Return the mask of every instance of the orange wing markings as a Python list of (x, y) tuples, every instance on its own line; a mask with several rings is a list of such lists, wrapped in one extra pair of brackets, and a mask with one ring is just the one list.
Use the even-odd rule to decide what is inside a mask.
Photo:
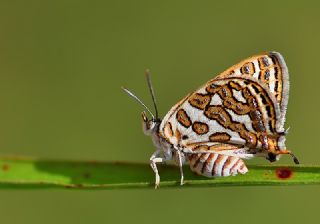
[(203, 110), (204, 110), (206, 106), (210, 103), (211, 99), (211, 96), (207, 94), (202, 94), (194, 92), (190, 97), (188, 101), (190, 104), (192, 106), (198, 109)]
[[(202, 110), (210, 103), (211, 97), (207, 94), (198, 93), (200, 89), (206, 89), (208, 93), (214, 94), (215, 92), (222, 91), (226, 94), (230, 94), (227, 88), (216, 88), (217, 86), (212, 82), (232, 76), (246, 77), (250, 77), (266, 86), (270, 93), (276, 100), (281, 108), (282, 117), (284, 119), (288, 96), (282, 97), (287, 94), (289, 88), (288, 81), (287, 67), (281, 55), (276, 52), (269, 52), (248, 58), (236, 64), (223, 72), (219, 75), (202, 86), (192, 93), (189, 94), (170, 109), (169, 113), (165, 116), (164, 121), (171, 119), (172, 117), (183, 104), (187, 101), (193, 106)], [(237, 102), (231, 98), (225, 101), (225, 103), (231, 106), (240, 113), (244, 113), (248, 109), (241, 102)], [(231, 81), (230, 86), (235, 89), (239, 90), (239, 86)], [(271, 74), (271, 70), (274, 72)]]
[(176, 114), (176, 118), (179, 123), (183, 126), (187, 128), (191, 126), (192, 124), (192, 122), (187, 112), (183, 109), (179, 109)]
[(209, 140), (212, 142), (226, 142), (230, 141), (231, 137), (228, 133), (222, 132), (216, 132), (214, 133), (209, 136)]
[(232, 150), (236, 150), (241, 148), (244, 146), (232, 145), (234, 144), (220, 143), (215, 143), (208, 141), (206, 142), (198, 142), (187, 144), (186, 147), (191, 149), (193, 152), (202, 151), (217, 151)]
[[(192, 127), (192, 131), (196, 134), (193, 138), (208, 133), (208, 140), (227, 143), (238, 143), (230, 141), (232, 137), (226, 133), (216, 133), (214, 127), (210, 127), (211, 133), (209, 133), (209, 127), (207, 123), (197, 121), (194, 116), (205, 116), (207, 119), (216, 121), (221, 127), (236, 133), (246, 142), (246, 146), (253, 148), (261, 145), (268, 148), (267, 144), (263, 144), (265, 140), (259, 143), (261, 135), (277, 135), (276, 131), (276, 121), (279, 114), (276, 109), (275, 102), (270, 98), (270, 94), (258, 83), (251, 79), (238, 77), (230, 77), (215, 81), (211, 85), (207, 87), (208, 95), (202, 95), (202, 97), (208, 96), (213, 93), (210, 88), (215, 91), (214, 94), (218, 94), (222, 100), (220, 105), (206, 105), (204, 109), (202, 110), (197, 107), (196, 115), (187, 109), (182, 105), (177, 111), (173, 121), (166, 121), (172, 123), (177, 122), (185, 128)], [(249, 131), (245, 123), (234, 120), (234, 116), (247, 115), (254, 131), (255, 132)], [(245, 99), (245, 103), (237, 101), (234, 97), (233, 92), (234, 89), (231, 86), (235, 87), (237, 91), (241, 91), (241, 93)], [(174, 135), (166, 129), (165, 130), (166, 138), (169, 139)], [(186, 100), (184, 104), (190, 104)], [(230, 114), (232, 110), (235, 114)], [(180, 131), (184, 132), (186, 130), (182, 129)], [(190, 139), (189, 141), (196, 140), (194, 139)]]
[(198, 135), (202, 135), (207, 133), (209, 132), (209, 128), (208, 124), (201, 122), (197, 122), (197, 121), (193, 123), (192, 128), (194, 132)]
[(288, 81), (288, 72), (287, 67), (284, 60), (280, 54), (276, 52), (269, 52), (262, 54), (253, 56), (246, 59), (240, 62), (229, 68), (216, 77), (211, 81), (236, 75), (243, 76), (247, 76), (254, 77), (258, 81), (263, 83), (268, 86), (268, 88), (274, 96), (279, 104), (280, 105), (284, 105), (285, 108), (287, 104), (287, 97), (283, 97), (289, 89)]
[(170, 137), (174, 136), (173, 135), (172, 125), (171, 122), (167, 122), (164, 127), (164, 132), (166, 136)]
[[(218, 94), (222, 100), (222, 103), (220, 111), (216, 111), (214, 116), (216, 116), (219, 121), (222, 117), (227, 117), (229, 116), (224, 116), (226, 113), (224, 108), (231, 110), (238, 115), (242, 115), (249, 114), (253, 122), (256, 131), (263, 131), (264, 127), (269, 125), (271, 130), (275, 130), (276, 122), (276, 116), (275, 112), (274, 107), (277, 106), (272, 98), (271, 93), (265, 89), (263, 85), (261, 85), (252, 79), (237, 77), (228, 77), (223, 79), (217, 80), (207, 83), (206, 90), (208, 93), (208, 95), (214, 94)], [(256, 106), (257, 104), (257, 100), (260, 100), (266, 115), (263, 119), (260, 119), (261, 115), (260, 108)], [(209, 110), (219, 110), (217, 106), (205, 105), (205, 113), (208, 113)], [(237, 91), (246, 102), (242, 102), (235, 98), (233, 91)], [(246, 85), (247, 86), (243, 87), (236, 82), (237, 79), (241, 80), (241, 78)], [(220, 85), (216, 84), (222, 81), (226, 81), (229, 80), (226, 84)], [(262, 125), (263, 120), (266, 124)]]

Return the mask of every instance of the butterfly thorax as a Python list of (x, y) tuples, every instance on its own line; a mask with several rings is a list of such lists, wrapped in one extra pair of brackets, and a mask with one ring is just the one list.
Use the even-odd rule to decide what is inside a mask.
[(144, 134), (151, 137), (153, 143), (156, 147), (158, 150), (162, 150), (165, 157), (170, 157), (172, 156), (173, 146), (159, 133), (159, 129), (162, 121), (160, 120), (162, 119), (159, 119), (155, 120), (143, 121), (143, 128)]

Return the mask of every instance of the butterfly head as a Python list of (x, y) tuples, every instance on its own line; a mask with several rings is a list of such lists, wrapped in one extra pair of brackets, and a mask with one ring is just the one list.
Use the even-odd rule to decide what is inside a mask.
[[(159, 119), (157, 106), (156, 103), (155, 96), (152, 84), (150, 75), (149, 70), (146, 70), (146, 77), (148, 86), (152, 99), (155, 111), (155, 116), (151, 111), (137, 96), (127, 89), (123, 87), (122, 88), (125, 92), (143, 106), (146, 110), (142, 112), (142, 120), (143, 130), (146, 135), (155, 135), (157, 132), (159, 128), (161, 121), (161, 119)], [(152, 118), (150, 120), (147, 116), (147, 115), (146, 111), (150, 114)]]
[(151, 119), (148, 118), (146, 113), (144, 110), (142, 113), (142, 122), (143, 132), (147, 135), (151, 135), (157, 132), (159, 128), (161, 121), (160, 119), (151, 118)]

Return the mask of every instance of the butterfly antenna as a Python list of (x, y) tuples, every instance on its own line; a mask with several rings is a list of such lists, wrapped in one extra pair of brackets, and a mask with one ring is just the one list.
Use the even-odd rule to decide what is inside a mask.
[(121, 87), (122, 89), (123, 90), (130, 96), (138, 102), (149, 112), (152, 117), (152, 119), (155, 119), (155, 116), (154, 115), (146, 105), (134, 94), (126, 88), (125, 87)]
[(156, 101), (155, 95), (151, 79), (151, 77), (149, 69), (146, 69), (145, 73), (148, 85), (149, 90), (151, 95), (155, 110), (155, 114), (156, 114), (155, 118), (157, 119), (159, 118), (158, 113), (158, 111)]
[(290, 154), (293, 159), (294, 163), (296, 164), (300, 164), (299, 160), (297, 158), (294, 154), (290, 152), (289, 154)]

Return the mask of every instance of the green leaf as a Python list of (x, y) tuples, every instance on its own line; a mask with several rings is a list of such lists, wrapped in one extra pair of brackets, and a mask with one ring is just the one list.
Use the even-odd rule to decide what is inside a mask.
[[(25, 188), (70, 188), (93, 189), (135, 188), (154, 188), (154, 175), (148, 164), (131, 163), (123, 162), (93, 162), (58, 161), (27, 159), (8, 159), (4, 158), (0, 160), (0, 188), (4, 189)], [(208, 178), (193, 174), (188, 167), (184, 167), (185, 177), (185, 184), (181, 187), (220, 186), (279, 185), (316, 184), (320, 184), (320, 166), (306, 166), (302, 165), (296, 166), (249, 166), (249, 172), (244, 175), (240, 175), (232, 177)], [(167, 165), (160, 165), (159, 168), (161, 179), (160, 187), (180, 187), (180, 176), (178, 167)]]

